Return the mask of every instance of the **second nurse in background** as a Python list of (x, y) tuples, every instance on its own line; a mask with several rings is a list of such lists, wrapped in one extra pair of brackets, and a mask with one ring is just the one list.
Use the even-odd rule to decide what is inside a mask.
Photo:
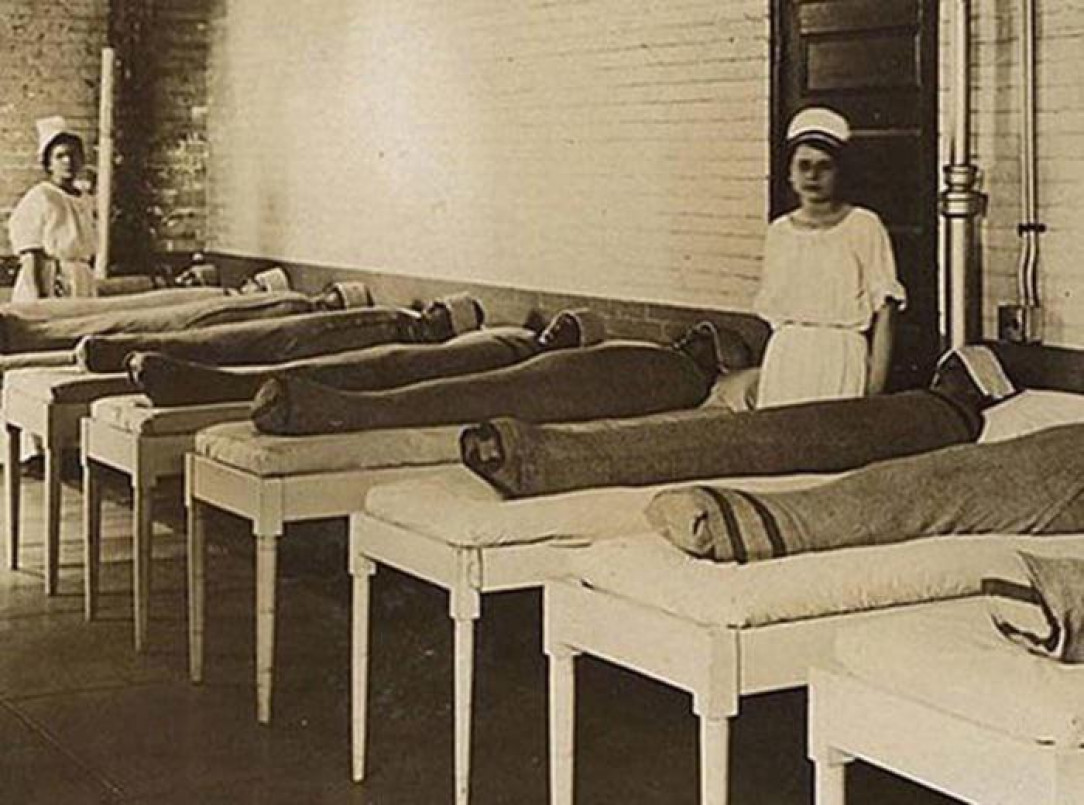
[(765, 352), (758, 393), (758, 408), (824, 399), (857, 397), (882, 392), (887, 375), (895, 307), (905, 304), (906, 293), (898, 281), (891, 241), (877, 213), (848, 203), (841, 194), (843, 162), (851, 131), (846, 119), (832, 110), (813, 106), (795, 114), (787, 131), (789, 181), (800, 202), (798, 208), (772, 221), (766, 239), (762, 283), (753, 307), (774, 329)]

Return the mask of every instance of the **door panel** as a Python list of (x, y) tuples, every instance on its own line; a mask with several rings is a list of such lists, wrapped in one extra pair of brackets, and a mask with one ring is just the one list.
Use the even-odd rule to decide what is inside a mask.
[(796, 110), (809, 105), (830, 105), (848, 117), (854, 130), (846, 180), (849, 199), (877, 211), (890, 231), (901, 279), (910, 294), (908, 308), (899, 319), (891, 382), (897, 388), (925, 383), (938, 353), (937, 195), (938, 191), (937, 98), (937, 0), (774, 0), (773, 33), (772, 216), (792, 208), (797, 203), (787, 184), (782, 140), (787, 122)]

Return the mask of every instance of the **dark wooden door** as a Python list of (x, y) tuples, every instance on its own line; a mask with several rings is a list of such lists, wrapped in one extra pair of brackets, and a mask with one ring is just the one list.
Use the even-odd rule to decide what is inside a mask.
[(938, 73), (937, 0), (774, 0), (773, 22), (772, 217), (792, 208), (796, 202), (786, 182), (787, 168), (781, 144), (789, 117), (800, 107), (823, 104), (838, 110), (849, 119), (854, 130), (847, 177), (848, 196), (853, 202), (871, 208), (882, 217), (892, 236), (900, 277), (909, 294), (909, 307), (898, 319), (891, 383), (895, 388), (925, 383), (939, 349), (938, 210), (937, 77)]

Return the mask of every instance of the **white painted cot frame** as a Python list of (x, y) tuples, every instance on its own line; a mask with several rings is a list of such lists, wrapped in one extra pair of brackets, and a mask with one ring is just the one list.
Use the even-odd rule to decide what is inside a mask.
[(985, 805), (1078, 805), (1084, 801), (1084, 748), (1046, 744), (1003, 732), (881, 687), (828, 663), (811, 671), (809, 689), (809, 754), (815, 765), (815, 805), (846, 805), (845, 766), (858, 758), (955, 797)]
[(83, 470), (84, 612), (87, 622), (96, 618), (98, 605), (101, 556), (101, 470), (105, 465), (129, 475), (132, 490), (133, 584), (133, 635), (135, 651), (140, 652), (145, 649), (147, 641), (151, 587), (153, 508), (153, 499), (159, 480), (179, 476), (184, 472), (184, 457), (194, 444), (195, 434), (171, 434), (158, 436), (130, 432), (87, 415), (82, 421), (81, 448)]
[(364, 779), (367, 714), (370, 577), (381, 563), (446, 590), (449, 594), (449, 614), (454, 624), (454, 703), (455, 805), (467, 805), (469, 796), (475, 622), (481, 615), (481, 594), (540, 587), (546, 579), (562, 574), (568, 551), (543, 543), (479, 546), (461, 546), (379, 519), (362, 510), (351, 515), (349, 569), (353, 579), (352, 694), (352, 772), (355, 782)]
[(21, 478), (19, 470), (22, 434), (40, 437), (44, 451), (44, 500), (45, 556), (44, 581), (46, 596), (56, 595), (58, 586), (61, 516), (61, 461), (65, 450), (78, 447), (80, 438), (80, 420), (89, 412), (90, 402), (59, 403), (45, 401), (24, 391), (15, 384), (5, 382), (3, 393), (3, 428), (6, 440), (5, 471), (5, 530), (9, 570), (18, 569), (21, 516)]
[(185, 458), (185, 501), (187, 509), (188, 615), (189, 675), (194, 684), (202, 682), (204, 669), (204, 631), (206, 615), (206, 514), (209, 506), (232, 513), (250, 521), (256, 545), (256, 709), (258, 722), (266, 725), (271, 721), (275, 644), (276, 589), (278, 545), (288, 523), (312, 519), (345, 517), (360, 508), (367, 490), (375, 484), (400, 480), (425, 472), (425, 467), (350, 470), (263, 476), (234, 467), (196, 453), (188, 453)]
[[(559, 578), (546, 582), (544, 597), (544, 649), (549, 657), (550, 757), (551, 804), (570, 805), (574, 800), (575, 657), (586, 653), (683, 690), (692, 696), (692, 708), (700, 723), (700, 805), (725, 805), (728, 800), (729, 720), (739, 714), (741, 696), (806, 686), (809, 666), (831, 658), (836, 630), (856, 622), (901, 611), (900, 606), (749, 627), (739, 627), (703, 622), (589, 586), (573, 578)], [(936, 602), (903, 605), (912, 610), (936, 606)]]
[[(184, 475), (186, 454), (194, 449), (197, 428), (188, 428), (178, 432), (158, 433), (127, 429), (95, 415), (94, 406), (82, 421), (81, 450), (83, 470), (83, 526), (85, 562), (84, 607), (85, 619), (91, 622), (97, 615), (101, 553), (101, 469), (107, 466), (129, 476), (133, 497), (132, 526), (133, 548), (133, 635), (135, 651), (143, 651), (147, 646), (152, 572), (152, 539), (155, 491), (160, 480)], [(218, 406), (213, 418), (216, 424), (249, 417), (247, 405)], [(171, 412), (186, 410), (179, 407), (161, 410)], [(212, 424), (209, 418), (200, 427)], [(189, 406), (189, 410), (205, 406)]]

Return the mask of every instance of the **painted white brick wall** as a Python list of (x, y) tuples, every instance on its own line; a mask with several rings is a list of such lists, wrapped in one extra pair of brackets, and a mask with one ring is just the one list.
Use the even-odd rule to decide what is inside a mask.
[[(1084, 347), (1084, 231), (1078, 220), (1084, 208), (1084, 5), (1076, 0), (1044, 0), (1037, 4), (1037, 134), (1039, 219), (1049, 227), (1040, 240), (1040, 280), (1046, 339), (1050, 343)], [(974, 69), (973, 144), (989, 202), (988, 213), (982, 225), (984, 281), (984, 328), (988, 337), (996, 334), (996, 306), (1017, 301), (1016, 274), (1020, 248), (1016, 228), (1021, 216), (1019, 150), (1019, 27), (1020, 1), (973, 3)], [(946, 16), (951, 4), (942, 5)]]
[[(674, 0), (562, 0), (532, 5), (476, 0), (448, 3), (378, 0), (268, 4), (255, 0), (229, 0), (215, 25), (211, 76), (211, 248), (244, 254), (555, 290), (743, 309), (755, 291), (767, 205), (769, 52), (767, 0)], [(1084, 230), (1076, 221), (1084, 205), (1084, 5), (1075, 0), (1043, 0), (1038, 21), (1040, 215), (1051, 229), (1042, 239), (1041, 277), (1048, 341), (1084, 347)], [(983, 225), (984, 307), (988, 335), (993, 334), (996, 305), (1014, 300), (1019, 194), (1015, 1), (975, 3), (975, 145), (991, 207)]]
[(768, 10), (764, 0), (595, 0), (555, 0), (541, 5), (475, 0), (451, 3), (363, 0), (357, 2), (232, 0), (213, 28), (210, 115), (211, 249), (329, 265), (376, 267), (414, 275), (480, 281), (537, 289), (732, 308), (745, 308), (755, 289), (767, 210)]

